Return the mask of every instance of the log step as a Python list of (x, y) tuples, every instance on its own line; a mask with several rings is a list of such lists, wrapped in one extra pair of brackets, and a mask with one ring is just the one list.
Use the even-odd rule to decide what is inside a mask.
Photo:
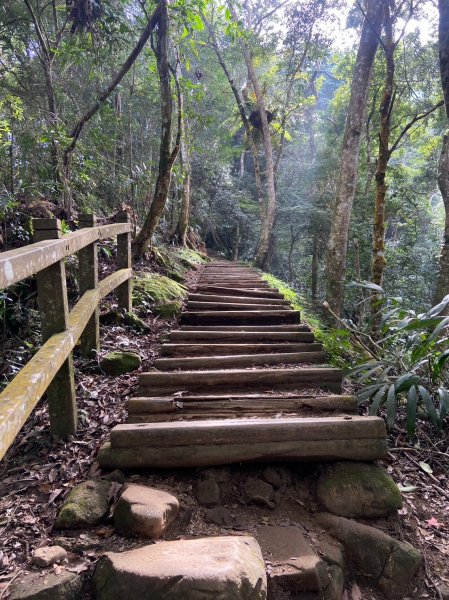
[[(297, 325), (293, 324), (289, 325), (243, 325), (223, 326), (225, 325), (217, 326), (201, 326), (201, 331), (210, 331), (233, 332), (237, 331), (242, 332), (311, 332), (310, 328), (306, 325)], [(198, 330), (198, 326), (180, 325), (179, 329), (185, 331), (194, 331)]]
[(101, 468), (132, 468), (136, 467), (155, 468), (197, 467), (242, 462), (284, 460), (375, 460), (387, 457), (386, 431), (383, 420), (376, 417), (353, 417), (295, 418), (261, 419), (234, 419), (142, 424), (125, 424), (114, 427), (111, 432), (111, 443), (102, 446), (98, 458)]
[(310, 352), (263, 354), (235, 355), (227, 356), (219, 356), (171, 358), (160, 358), (155, 361), (155, 368), (162, 371), (175, 371), (181, 369), (227, 369), (257, 367), (268, 365), (312, 363), (324, 363), (327, 357), (325, 353), (321, 351), (315, 352)]
[(322, 345), (317, 343), (302, 343), (292, 344), (284, 343), (272, 344), (268, 343), (262, 344), (196, 344), (192, 343), (182, 344), (177, 344), (165, 343), (160, 350), (163, 356), (179, 357), (220, 356), (258, 354), (303, 352), (304, 353), (322, 351)]
[(187, 311), (255, 311), (268, 311), (266, 310), (275, 311), (280, 309), (283, 310), (289, 310), (284, 307), (280, 307), (276, 304), (264, 303), (258, 303), (254, 304), (233, 302), (213, 302), (193, 301), (189, 300), (187, 303)]
[(255, 323), (298, 323), (300, 319), (300, 315), (299, 311), (287, 310), (268, 310), (264, 311), (258, 310), (245, 310), (239, 311), (235, 310), (223, 311), (211, 311), (194, 311), (183, 313), (181, 317), (181, 322), (185, 324), (230, 324), (237, 324), (242, 322)]
[(266, 290), (250, 288), (229, 287), (213, 285), (197, 284), (196, 288), (196, 292), (207, 294), (221, 294), (233, 296), (243, 296), (254, 297), (284, 299), (284, 296), (270, 288)]
[(208, 330), (204, 330), (202, 326), (200, 331), (197, 326), (194, 330), (179, 330), (171, 331), (168, 337), (171, 342), (175, 342), (194, 343), (198, 341), (208, 341), (211, 343), (222, 343), (231, 341), (240, 343), (263, 342), (297, 342), (310, 343), (314, 342), (314, 336), (312, 332), (304, 331), (285, 332), (283, 331), (240, 331), (238, 326), (235, 326), (236, 331)]
[(140, 395), (151, 396), (182, 391), (189, 392), (219, 390), (225, 389), (228, 393), (234, 390), (248, 389), (293, 390), (303, 387), (321, 387), (336, 393), (341, 393), (342, 373), (340, 369), (324, 367), (310, 368), (281, 369), (239, 369), (200, 371), (171, 372), (167, 373), (153, 371), (140, 374)]
[(188, 297), (189, 301), (204, 302), (230, 303), (247, 304), (266, 304), (289, 307), (290, 305), (288, 301), (275, 298), (269, 298), (271, 299), (257, 297), (253, 297), (225, 295), (201, 294), (197, 293), (189, 293)]

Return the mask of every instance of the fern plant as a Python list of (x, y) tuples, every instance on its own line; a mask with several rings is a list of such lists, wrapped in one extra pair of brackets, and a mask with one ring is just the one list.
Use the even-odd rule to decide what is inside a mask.
[(365, 288), (383, 299), (378, 315), (373, 318), (380, 318), (380, 339), (373, 341), (370, 337), (367, 343), (373, 358), (358, 365), (348, 373), (359, 387), (358, 396), (360, 401), (370, 400), (370, 415), (376, 415), (381, 407), (385, 404), (388, 426), (392, 428), (398, 409), (405, 409), (407, 417), (407, 431), (409, 438), (415, 434), (417, 413), (426, 414), (436, 428), (440, 428), (448, 415), (449, 407), (449, 339), (448, 335), (449, 317), (444, 314), (449, 304), (449, 295), (427, 312), (418, 314), (414, 311), (403, 307), (401, 298), (387, 298), (383, 289), (375, 284), (365, 283), (353, 283), (349, 285)]

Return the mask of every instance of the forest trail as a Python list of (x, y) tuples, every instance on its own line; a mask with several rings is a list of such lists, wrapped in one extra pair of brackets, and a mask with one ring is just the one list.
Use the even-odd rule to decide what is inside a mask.
[(284, 297), (268, 285), (255, 270), (243, 265), (222, 261), (214, 261), (204, 266), (196, 284), (190, 291), (179, 329), (170, 333), (153, 370), (141, 374), (138, 396), (130, 399), (128, 406), (128, 422), (112, 429), (110, 441), (100, 449), (99, 462), (102, 468), (157, 468), (200, 467), (245, 462), (356, 460), (373, 460), (385, 458), (387, 453), (386, 431), (382, 418), (357, 416), (356, 397), (342, 394), (342, 371), (325, 365), (326, 356), (309, 327), (301, 322), (299, 312), (292, 310)]

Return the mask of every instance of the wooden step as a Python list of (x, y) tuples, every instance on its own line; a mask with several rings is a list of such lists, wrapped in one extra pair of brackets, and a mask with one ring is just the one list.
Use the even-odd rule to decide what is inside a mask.
[(188, 293), (188, 301), (205, 302), (231, 303), (246, 304), (267, 304), (281, 306), (290, 306), (289, 302), (285, 300), (274, 298), (268, 299), (264, 298), (240, 296), (216, 295), (208, 294)]
[(376, 417), (351, 417), (297, 418), (293, 417), (274, 419), (259, 418), (253, 419), (234, 419), (142, 424), (125, 424), (114, 427), (111, 432), (111, 442), (100, 449), (98, 459), (101, 468), (161, 468), (194, 467), (254, 461), (276, 461), (345, 460), (373, 460), (387, 458), (386, 432), (383, 420)]
[(284, 306), (280, 306), (276, 304), (272, 304), (267, 301), (266, 303), (256, 303), (256, 304), (232, 302), (223, 302), (193, 301), (188, 300), (186, 308), (188, 311), (262, 311), (271, 310), (269, 311), (284, 310), (292, 310)]
[(250, 288), (229, 287), (213, 285), (197, 284), (196, 288), (196, 292), (200, 292), (206, 294), (225, 294), (223, 295), (258, 297), (264, 298), (268, 297), (271, 298), (284, 299), (284, 296), (271, 288), (265, 289), (267, 290)]
[(336, 393), (341, 393), (342, 373), (340, 369), (322, 367), (314, 368), (309, 367), (305, 368), (285, 369), (245, 369), (172, 372), (166, 373), (154, 371), (140, 374), (140, 396), (151, 396), (182, 391), (193, 392), (198, 391), (202, 392), (225, 389), (228, 393), (234, 390), (243, 390), (262, 389), (275, 391), (288, 389), (293, 390), (305, 387), (321, 387)]
[(242, 322), (253, 323), (269, 323), (273, 324), (278, 323), (297, 323), (301, 320), (299, 311), (287, 310), (243, 310), (215, 311), (211, 310), (209, 311), (190, 311), (182, 314), (181, 319), (181, 323), (186, 324), (210, 325), (215, 324), (237, 324)]
[[(241, 325), (225, 326), (221, 325), (211, 326), (201, 326), (201, 331), (212, 331), (233, 332), (237, 331), (244, 332), (311, 332), (310, 328), (306, 325), (300, 324), (289, 324), (285, 325), (279, 324), (277, 325)], [(198, 326), (180, 325), (178, 329), (185, 331), (194, 331), (198, 330)]]
[(225, 418), (259, 415), (272, 416), (287, 413), (294, 413), (300, 416), (336, 413), (356, 414), (358, 407), (357, 397), (353, 396), (342, 395), (310, 396), (258, 396), (253, 394), (248, 396), (232, 397), (225, 396), (149, 397), (141, 397), (131, 398), (128, 402), (128, 422), (153, 422), (183, 418), (194, 419)]
[(162, 371), (175, 371), (181, 369), (227, 369), (257, 367), (262, 367), (266, 365), (313, 363), (325, 363), (327, 359), (327, 355), (322, 351), (312, 352), (285, 353), (220, 356), (169, 358), (160, 358), (155, 361), (155, 368)]
[(271, 344), (269, 343), (253, 344), (178, 344), (165, 343), (161, 348), (161, 356), (181, 357), (214, 356), (260, 354), (301, 352), (305, 353), (322, 351), (322, 345), (317, 343), (301, 343), (291, 344), (285, 343)]
[(171, 331), (168, 337), (171, 343), (181, 341), (187, 343), (194, 343), (198, 341), (208, 341), (211, 343), (235, 342), (239, 343), (262, 342), (293, 342), (314, 343), (314, 336), (312, 332), (302, 331), (274, 331), (240, 331), (239, 326), (235, 326), (236, 331), (206, 330), (201, 325), (201, 329), (196, 328), (191, 330), (179, 330)]
[(209, 280), (201, 280), (198, 284), (197, 288), (205, 286), (212, 286), (214, 287), (219, 286), (223, 288), (227, 288), (242, 289), (251, 290), (270, 291), (271, 288), (265, 283), (253, 282), (242, 280), (236, 280), (235, 281)]

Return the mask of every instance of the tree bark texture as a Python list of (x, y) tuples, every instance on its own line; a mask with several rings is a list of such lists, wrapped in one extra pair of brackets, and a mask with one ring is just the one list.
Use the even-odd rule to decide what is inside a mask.
[(344, 286), (346, 271), (346, 263), (349, 228), (353, 202), (356, 190), (361, 138), (364, 122), (373, 64), (379, 43), (379, 37), (382, 21), (384, 0), (369, 0), (364, 20), (353, 74), (350, 99), (345, 127), (341, 157), (337, 196), (334, 208), (328, 248), (327, 263), (327, 299), (333, 311), (339, 316), (342, 312), (344, 296)]
[[(434, 297), (434, 304), (440, 302), (444, 296), (449, 293), (449, 131), (446, 131), (443, 137), (442, 148), (440, 156), (438, 172), (438, 184), (443, 200), (445, 211), (445, 224), (443, 244), (439, 261), (439, 269), (437, 282)], [(449, 4), (448, 0), (439, 0), (439, 57), (441, 78), (446, 114), (449, 119)]]
[(179, 151), (182, 132), (182, 97), (177, 84), (178, 108), (178, 131), (174, 147), (171, 151), (172, 115), (173, 107), (169, 58), (168, 54), (169, 48), (168, 25), (168, 7), (167, 0), (159, 0), (160, 16), (158, 24), (157, 63), (160, 86), (161, 108), (161, 127), (160, 150), (158, 173), (154, 194), (148, 214), (134, 244), (133, 253), (135, 257), (142, 257), (148, 246), (165, 208), (170, 186), (173, 165)]

